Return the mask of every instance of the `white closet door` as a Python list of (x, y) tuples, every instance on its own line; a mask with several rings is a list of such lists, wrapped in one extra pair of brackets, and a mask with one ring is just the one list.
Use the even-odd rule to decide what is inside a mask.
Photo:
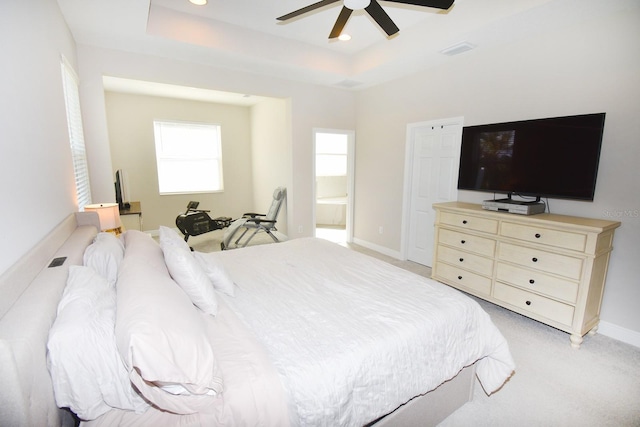
[(462, 126), (462, 118), (412, 124), (408, 125), (408, 153), (407, 166), (410, 170), (409, 199), (407, 259), (428, 266), (432, 266), (435, 212), (432, 208), (433, 203), (457, 200), (457, 183), (461, 142)]

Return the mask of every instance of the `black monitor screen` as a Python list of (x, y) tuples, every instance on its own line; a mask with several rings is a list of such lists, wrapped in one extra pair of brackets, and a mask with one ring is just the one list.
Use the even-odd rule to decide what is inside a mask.
[(463, 131), (460, 167), (458, 189), (517, 194), (527, 196), (551, 197), (571, 199), (593, 200), (604, 125), (605, 113), (524, 121), (465, 127)]

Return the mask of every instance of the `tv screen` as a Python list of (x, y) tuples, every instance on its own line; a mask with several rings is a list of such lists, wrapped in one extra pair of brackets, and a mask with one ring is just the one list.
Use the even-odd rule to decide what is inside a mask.
[(130, 207), (129, 199), (128, 186), (128, 178), (125, 171), (120, 169), (115, 172), (116, 180), (114, 184), (115, 185), (116, 201), (118, 203), (121, 210)]
[(463, 127), (458, 189), (541, 197), (584, 200), (593, 200), (597, 175), (605, 117), (605, 113), (591, 114)]

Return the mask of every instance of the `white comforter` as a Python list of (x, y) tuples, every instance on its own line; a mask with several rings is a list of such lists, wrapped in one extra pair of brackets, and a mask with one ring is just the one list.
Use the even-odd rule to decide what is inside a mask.
[(497, 390), (513, 372), (514, 366), (506, 341), (477, 303), (452, 288), (326, 241), (311, 238), (212, 254), (222, 261), (238, 287), (235, 297), (227, 297), (226, 302), (246, 323), (265, 347), (279, 374), (288, 395), (291, 424), (303, 426), (361, 426), (393, 410), (413, 397), (431, 390), (454, 376), (464, 367), (477, 361), (477, 375), (487, 394)]

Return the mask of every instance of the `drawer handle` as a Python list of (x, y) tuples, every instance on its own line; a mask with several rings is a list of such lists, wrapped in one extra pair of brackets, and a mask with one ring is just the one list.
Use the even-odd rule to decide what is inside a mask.
[(525, 302), (527, 306), (529, 306), (533, 303), (531, 301), (527, 301)]
[(463, 224), (467, 224), (467, 220), (463, 220), (462, 222)]
[(535, 282), (535, 280), (534, 279), (530, 279), (529, 282), (530, 284), (534, 284)]
[(535, 238), (540, 238), (541, 236), (541, 234), (537, 233), (535, 234)]
[(462, 280), (462, 276), (458, 276), (458, 279), (461, 280)]
[(535, 257), (533, 258), (532, 259), (533, 262), (538, 262), (538, 258)]
[(467, 242), (465, 240), (461, 240), (461, 244), (465, 244)]
[(462, 262), (464, 261), (464, 258), (459, 258), (459, 261)]

